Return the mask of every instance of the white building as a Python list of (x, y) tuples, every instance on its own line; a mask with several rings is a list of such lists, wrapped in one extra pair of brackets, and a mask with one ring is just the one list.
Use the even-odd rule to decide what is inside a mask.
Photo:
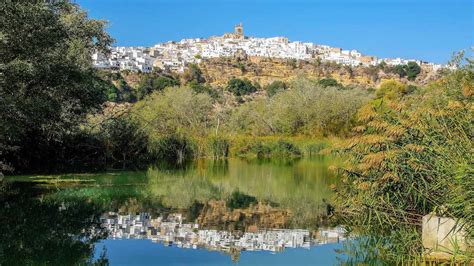
[(171, 41), (157, 44), (149, 49), (144, 47), (113, 47), (110, 56), (106, 57), (98, 54), (93, 55), (94, 65), (99, 68), (107, 68), (146, 72), (150, 72), (154, 67), (182, 72), (189, 63), (198, 63), (204, 58), (231, 57), (238, 51), (243, 51), (250, 56), (307, 60), (317, 57), (325, 61), (331, 61), (341, 64), (354, 66), (363, 65), (367, 66), (374, 65), (384, 62), (390, 65), (396, 65), (405, 64), (411, 61), (437, 69), (443, 66), (414, 60), (407, 60), (400, 58), (379, 60), (375, 57), (368, 57), (356, 50), (345, 50), (324, 45), (318, 45), (308, 42), (290, 41), (285, 37), (259, 38), (243, 36), (243, 28), (241, 24), (236, 26), (236, 33), (227, 33), (222, 36), (207, 38), (209, 39), (198, 38), (184, 39), (178, 42)]

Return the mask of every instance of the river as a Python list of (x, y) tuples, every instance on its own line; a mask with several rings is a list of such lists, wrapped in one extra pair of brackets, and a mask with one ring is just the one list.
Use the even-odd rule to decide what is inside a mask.
[(113, 171), (96, 174), (71, 174), (44, 176), (22, 176), (6, 177), (6, 185), (2, 194), (1, 223), (0, 236), (2, 240), (0, 258), (0, 265), (19, 264), (61, 264), (164, 265), (337, 265), (347, 257), (341, 251), (346, 240), (343, 228), (329, 222), (332, 210), (331, 204), (332, 186), (337, 186), (339, 178), (327, 168), (342, 163), (334, 157), (320, 157), (289, 160), (254, 160), (232, 159), (223, 161), (199, 160), (181, 166), (155, 165), (144, 171)]

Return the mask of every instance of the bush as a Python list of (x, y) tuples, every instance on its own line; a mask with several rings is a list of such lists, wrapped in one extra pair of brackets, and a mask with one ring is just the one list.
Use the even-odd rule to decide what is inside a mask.
[(220, 137), (211, 137), (209, 140), (209, 148), (211, 152), (214, 159), (218, 159), (227, 158), (229, 154), (229, 149), (230, 145), (228, 140), (224, 138)]
[(226, 203), (227, 207), (231, 209), (231, 210), (236, 209), (243, 209), (248, 208), (251, 204), (255, 204), (258, 202), (256, 198), (252, 196), (247, 195), (238, 191), (234, 191), (228, 199)]
[(376, 97), (379, 98), (385, 98), (395, 100), (393, 99), (398, 99), (402, 97), (406, 94), (407, 94), (407, 85), (395, 80), (384, 80), (380, 85), (378, 90), (376, 92)]
[(334, 87), (338, 88), (342, 87), (342, 85), (334, 79), (330, 78), (326, 78), (319, 80), (318, 83), (320, 86), (324, 88), (329, 87)]
[(271, 97), (278, 93), (287, 89), (287, 85), (285, 82), (279, 81), (274, 81), (266, 87), (267, 94), (270, 98)]
[(406, 74), (406, 69), (404, 65), (397, 65), (393, 68), (393, 72), (399, 75), (400, 79), (401, 78), (405, 77), (407, 73)]
[(258, 142), (251, 146), (250, 147), (250, 151), (255, 154), (257, 158), (267, 158), (271, 156), (271, 148), (268, 146), (267, 146), (260, 142)]
[(174, 135), (170, 135), (153, 142), (149, 147), (150, 151), (157, 159), (165, 161), (172, 164), (182, 164), (189, 160), (193, 158), (194, 154), (195, 146), (189, 139)]
[(236, 78), (234, 78), (228, 81), (227, 90), (233, 93), (234, 95), (239, 96), (247, 95), (253, 93), (257, 91), (257, 88), (248, 80), (244, 80)]
[(215, 89), (208, 85), (195, 82), (196, 81), (192, 81), (187, 84), (187, 86), (191, 88), (194, 92), (198, 94), (203, 93), (208, 94), (212, 99), (216, 100), (221, 98), (222, 96), (217, 89)]
[(210, 96), (202, 93), (197, 94), (187, 87), (181, 87), (177, 88), (168, 88), (161, 92), (155, 92), (143, 100), (136, 103), (132, 109), (132, 113), (134, 117), (141, 125), (144, 130), (151, 139), (160, 139), (164, 136), (177, 135), (191, 138), (207, 136), (209, 128), (212, 126), (211, 121), (213, 106), (213, 102)]
[(408, 62), (407, 66), (406, 64), (406, 68), (407, 76), (408, 80), (415, 80), (418, 75), (421, 71), (421, 67), (415, 62)]
[(421, 67), (415, 62), (409, 62), (405, 65), (398, 65), (393, 68), (393, 72), (399, 75), (400, 78), (407, 76), (407, 79), (412, 81), (416, 79), (416, 78), (421, 72)]
[(153, 74), (144, 74), (140, 81), (138, 85), (138, 91), (137, 93), (138, 99), (142, 99), (148, 95), (155, 91), (163, 91), (165, 88), (179, 86), (180, 82), (174, 78), (170, 76), (157, 76)]
[(281, 140), (279, 140), (276, 144), (272, 145), (271, 150), (271, 155), (277, 157), (288, 157), (301, 156), (302, 154), (299, 148), (293, 144), (287, 141)]
[(117, 118), (109, 119), (102, 125), (100, 133), (104, 144), (106, 158), (106, 163), (107, 167), (126, 169), (133, 168), (145, 168), (151, 160), (148, 154), (148, 138), (139, 128), (139, 124), (127, 117), (119, 117)]

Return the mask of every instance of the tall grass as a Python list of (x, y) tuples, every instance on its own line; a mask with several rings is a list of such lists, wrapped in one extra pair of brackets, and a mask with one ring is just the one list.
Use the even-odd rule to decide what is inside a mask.
[[(421, 234), (422, 216), (433, 213), (439, 216), (454, 218), (473, 238), (474, 189), (473, 185), (474, 131), (473, 87), (474, 75), (472, 71), (462, 68), (437, 82), (410, 95), (382, 96), (362, 108), (358, 115), (359, 125), (354, 130), (356, 135), (340, 147), (338, 151), (347, 154), (352, 165), (341, 170), (344, 176), (342, 185), (337, 188), (336, 202), (338, 215), (347, 226), (357, 234), (376, 243), (376, 255), (392, 263), (417, 263), (424, 255)], [(468, 249), (455, 259), (473, 257), (472, 250)]]
[(215, 159), (223, 159), (228, 157), (229, 156), (229, 152), (230, 144), (227, 138), (219, 137), (215, 136), (217, 137), (212, 137), (208, 139), (209, 147), (209, 153), (212, 154), (212, 158)]

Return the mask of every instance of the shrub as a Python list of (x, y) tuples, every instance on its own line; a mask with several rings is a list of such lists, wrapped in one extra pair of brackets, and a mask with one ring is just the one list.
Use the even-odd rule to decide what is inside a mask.
[(279, 140), (278, 142), (272, 145), (271, 150), (271, 155), (277, 157), (286, 157), (301, 156), (302, 154), (299, 148), (293, 144), (287, 141), (283, 140)]
[(228, 157), (229, 153), (229, 149), (230, 145), (228, 140), (224, 138), (220, 137), (211, 137), (209, 140), (209, 148), (211, 152), (214, 159), (220, 159)]
[(172, 77), (170, 76), (155, 76), (155, 74), (144, 74), (139, 83), (138, 87), (138, 91), (137, 93), (138, 99), (142, 99), (148, 95), (155, 91), (163, 91), (165, 88), (179, 86), (180, 82)]
[(151, 139), (159, 139), (164, 136), (176, 135), (189, 137), (190, 138), (206, 136), (211, 125), (211, 117), (213, 109), (213, 102), (209, 95), (201, 93), (197, 94), (187, 87), (181, 87), (177, 88), (168, 88), (161, 92), (155, 92), (143, 100), (136, 103), (132, 109), (132, 113), (135, 119), (140, 122), (142, 127)]
[(421, 67), (415, 62), (409, 62), (405, 65), (398, 65), (394, 67), (392, 71), (397, 74), (398, 74), (400, 78), (407, 77), (407, 79), (412, 81), (416, 79), (416, 78), (421, 72)]
[(106, 165), (109, 167), (125, 169), (128, 168), (145, 168), (150, 161), (147, 150), (148, 142), (147, 136), (139, 129), (139, 124), (127, 117), (120, 117), (116, 118), (110, 119), (103, 123), (100, 134), (104, 144), (106, 159)]
[(231, 210), (236, 209), (243, 209), (248, 208), (251, 204), (255, 204), (257, 203), (257, 199), (255, 197), (247, 195), (238, 191), (234, 191), (228, 199), (226, 203), (227, 207), (231, 209)]
[(324, 88), (329, 87), (334, 87), (338, 88), (342, 87), (342, 85), (334, 79), (330, 78), (326, 78), (319, 80), (318, 83), (320, 86)]
[(258, 142), (256, 143), (250, 147), (250, 151), (255, 154), (257, 158), (266, 158), (271, 156), (271, 148), (268, 146), (267, 146), (260, 142)]
[(421, 67), (415, 62), (408, 62), (407, 66), (406, 64), (406, 68), (407, 76), (408, 80), (415, 80), (418, 75), (421, 71)]
[(285, 82), (281, 81), (274, 81), (266, 87), (267, 94), (270, 98), (271, 97), (278, 93), (287, 89), (287, 85)]
[(150, 147), (150, 151), (157, 159), (166, 161), (166, 162), (174, 164), (174, 163), (181, 164), (193, 158), (194, 154), (195, 146), (189, 139), (182, 137), (174, 135), (170, 135), (162, 138), (151, 143)]
[(234, 95), (239, 96), (247, 95), (257, 91), (257, 89), (249, 80), (245, 79), (244, 80), (236, 78), (234, 78), (228, 81), (227, 90), (233, 93)]

